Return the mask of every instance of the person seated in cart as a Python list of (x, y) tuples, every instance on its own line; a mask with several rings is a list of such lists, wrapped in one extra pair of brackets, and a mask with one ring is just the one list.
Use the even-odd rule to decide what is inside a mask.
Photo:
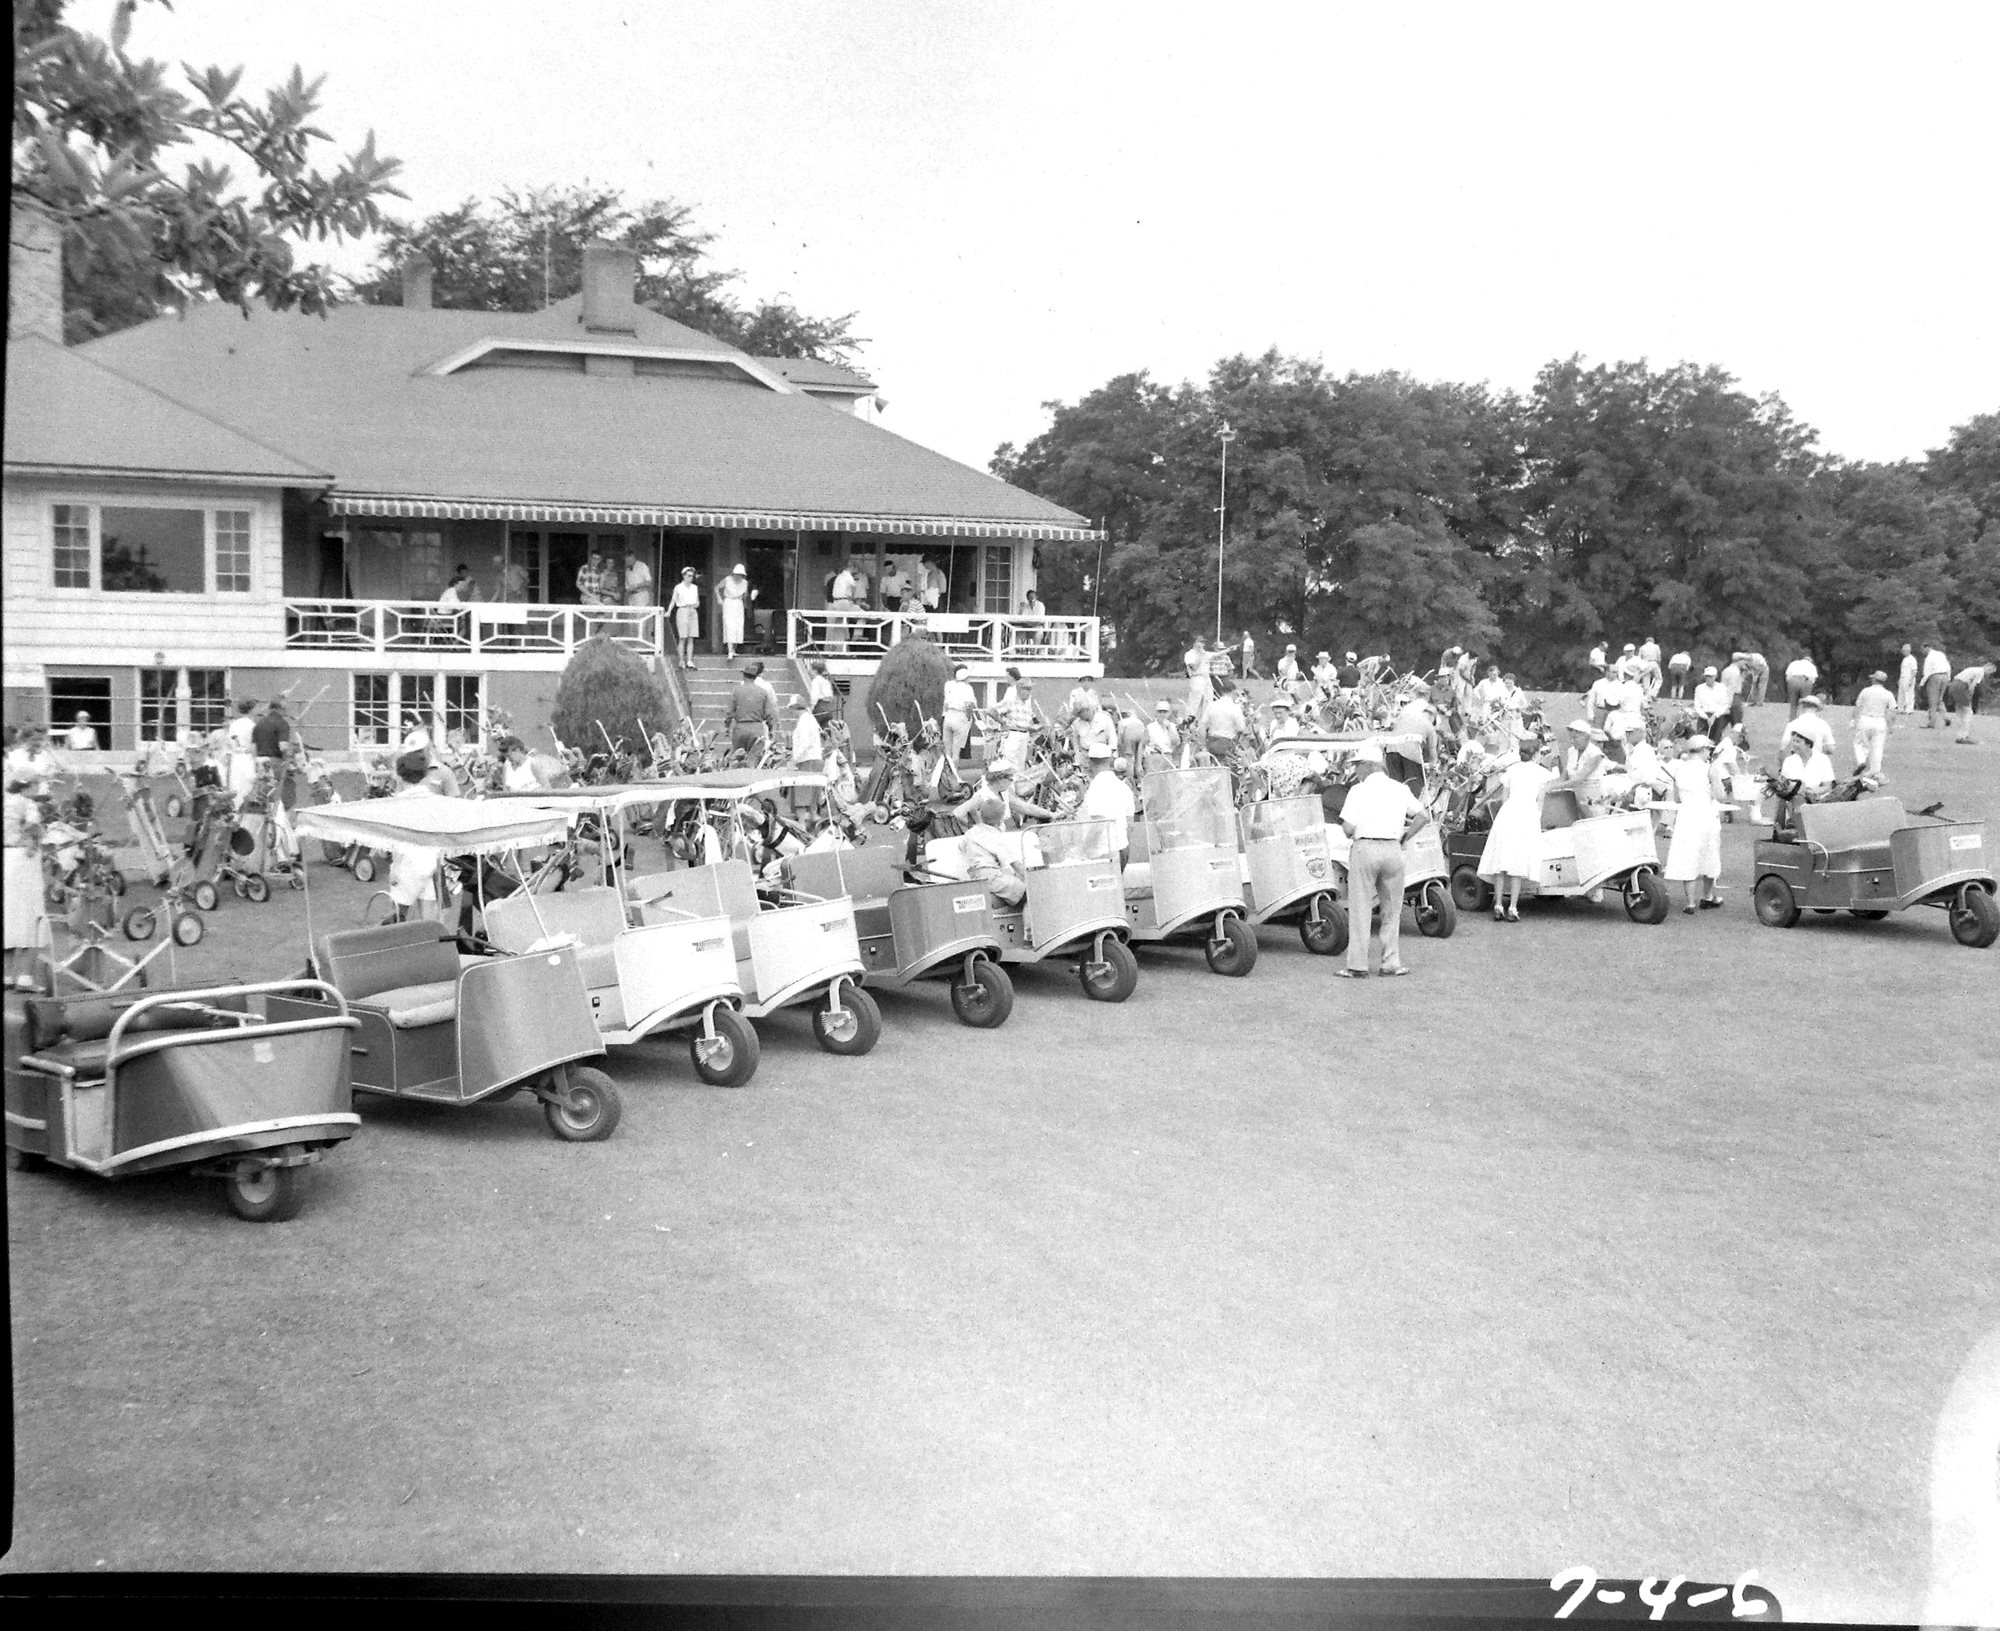
[(951, 812), (954, 818), (967, 824), (982, 823), (1000, 829), (1019, 826), (1023, 817), (1040, 820), (1057, 820), (1057, 813), (1027, 800), (1015, 791), (1013, 785), (1017, 767), (1004, 755), (988, 763), (981, 784)]

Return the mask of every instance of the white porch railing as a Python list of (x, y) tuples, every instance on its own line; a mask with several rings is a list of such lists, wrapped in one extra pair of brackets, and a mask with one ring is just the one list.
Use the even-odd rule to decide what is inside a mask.
[(565, 657), (588, 638), (604, 634), (637, 651), (656, 655), (665, 649), (664, 609), (479, 603), (452, 606), (429, 602), (362, 600), (288, 599), (285, 603), (285, 644), (288, 649), (325, 649), (386, 655), (406, 651), (507, 655), (543, 653)]
[(976, 664), (1015, 665), (1047, 663), (1095, 665), (1098, 661), (1099, 619), (1085, 616), (1018, 617), (1000, 614), (885, 613), (793, 610), (788, 613), (788, 654), (865, 661), (878, 660), (913, 626), (921, 626), (952, 658)]

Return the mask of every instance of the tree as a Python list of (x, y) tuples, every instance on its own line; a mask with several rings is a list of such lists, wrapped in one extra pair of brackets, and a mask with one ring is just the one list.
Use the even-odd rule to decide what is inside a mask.
[[(212, 298), (319, 314), (335, 300), (337, 286), (330, 268), (297, 262), (295, 246), (308, 238), (359, 237), (380, 228), (379, 199), (401, 195), (392, 182), (401, 164), (375, 152), (373, 134), (331, 169), (321, 169), (319, 155), (332, 138), (312, 123), (324, 78), (308, 82), (300, 68), (257, 100), (238, 93), (243, 70), (182, 67), (193, 96), (171, 89), (165, 64), (126, 53), (136, 0), (117, 4), (108, 43), (63, 24), (64, 0), (17, 0), (14, 12), (15, 90), (12, 179), (16, 197), (34, 200), (61, 231), (65, 252), (66, 338), (81, 340), (144, 320), (190, 299)], [(169, 152), (186, 146), (196, 154), (175, 177), (164, 167)], [(239, 187), (227, 160), (231, 154), (252, 166), (251, 189)]]
[(913, 742), (925, 720), (942, 720), (944, 684), (952, 675), (952, 663), (942, 648), (919, 629), (913, 628), (882, 657), (868, 691), (868, 716), (878, 741), (886, 737), (891, 725), (902, 724)]
[(649, 732), (667, 729), (678, 720), (664, 686), (642, 659), (610, 638), (599, 634), (576, 646), (559, 682), (552, 713), (552, 726), (562, 745), (588, 755), (613, 750), (644, 755)]
[(527, 192), (507, 188), (488, 203), (473, 199), (414, 223), (393, 220), (386, 223), (373, 268), (352, 286), (355, 297), (372, 304), (397, 304), (401, 298), (401, 265), (413, 254), (427, 259), (433, 270), (433, 298), (440, 306), (466, 310), (535, 311), (580, 291), (585, 245), (596, 239), (609, 239), (633, 250), (639, 261), (633, 296), (639, 304), (756, 354), (846, 362), (865, 341), (851, 334), (852, 313), (832, 318), (807, 317), (781, 296), (744, 310), (728, 291), (741, 274), (712, 264), (713, 235), (694, 226), (692, 207), (665, 198), (627, 205), (621, 190), (586, 184)]

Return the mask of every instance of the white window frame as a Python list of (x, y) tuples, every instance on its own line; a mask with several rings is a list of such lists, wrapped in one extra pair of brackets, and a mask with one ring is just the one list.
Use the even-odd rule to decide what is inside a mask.
[[(191, 740), (208, 734), (195, 725), (193, 715), (195, 703), (190, 678), (194, 673), (213, 673), (222, 675), (222, 706), (226, 713), (227, 698), (231, 695), (230, 670), (203, 665), (179, 665), (162, 670), (147, 663), (135, 669), (135, 697), (137, 713), (136, 739), (142, 746), (155, 743), (169, 745), (181, 739), (184, 731)], [(157, 737), (147, 737), (145, 676), (158, 673), (173, 674), (174, 687), (163, 700), (163, 717), (159, 727), (167, 734)], [(187, 709), (183, 715), (181, 685), (188, 682)], [(220, 717), (208, 730), (226, 728), (226, 717)]]
[[(348, 730), (351, 749), (357, 750), (393, 748), (403, 739), (403, 716), (413, 709), (404, 696), (405, 680), (427, 681), (432, 689), (428, 706), (422, 713), (422, 728), (429, 733), (434, 744), (443, 745), (447, 731), (446, 698), (449, 680), (471, 681), (478, 687), (479, 703), (473, 730), (468, 733), (468, 744), (481, 749), (485, 747), (486, 699), (489, 693), (489, 676), (483, 671), (454, 671), (354, 669), (349, 671)], [(389, 742), (362, 741), (356, 717), (358, 680), (364, 677), (388, 679)]]
[[(207, 502), (150, 502), (121, 495), (116, 498), (69, 496), (50, 497), (46, 507), (44, 587), (53, 595), (78, 596), (113, 593), (152, 601), (193, 599), (198, 596), (252, 596), (258, 591), (258, 506)], [(105, 507), (197, 511), (204, 517), (203, 586), (200, 590), (145, 591), (141, 590), (105, 591), (102, 578), (102, 511)], [(65, 585), (56, 583), (56, 509), (82, 510), (87, 518), (89, 586)], [(247, 515), (249, 522), (246, 571), (247, 583), (241, 588), (219, 589), (217, 517), (222, 513)]]

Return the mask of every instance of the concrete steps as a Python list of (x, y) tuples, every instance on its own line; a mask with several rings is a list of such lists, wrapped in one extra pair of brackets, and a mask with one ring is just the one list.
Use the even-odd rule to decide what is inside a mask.
[[(718, 655), (696, 654), (694, 668), (679, 673), (695, 724), (704, 728), (720, 728), (726, 716), (731, 694), (742, 678), (742, 670), (750, 659), (741, 657), (733, 663)], [(771, 683), (779, 698), (781, 714), (794, 696), (804, 692), (787, 658), (781, 656), (764, 658), (765, 668), (763, 677)]]

